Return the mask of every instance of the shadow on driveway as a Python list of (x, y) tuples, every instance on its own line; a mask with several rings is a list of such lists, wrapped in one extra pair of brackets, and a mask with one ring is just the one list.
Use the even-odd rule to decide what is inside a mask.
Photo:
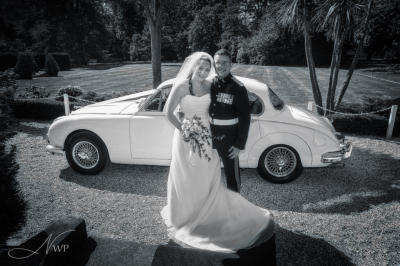
[[(291, 183), (283, 184), (273, 184), (263, 180), (258, 174), (256, 169), (241, 169), (242, 185), (242, 195), (252, 202), (262, 207), (273, 210), (313, 213), (332, 213), (349, 214), (353, 212), (362, 212), (368, 210), (371, 206), (400, 200), (400, 184), (398, 180), (400, 173), (400, 165), (398, 160), (390, 155), (374, 153), (366, 149), (354, 147), (352, 157), (347, 163), (345, 167), (340, 166), (324, 168), (305, 169), (300, 177)], [(166, 192), (169, 167), (137, 165), (122, 165), (113, 164), (96, 176), (89, 176), (81, 175), (69, 168), (63, 169), (60, 176), (64, 180), (88, 187), (122, 193), (128, 193), (166, 197)]]
[[(155, 266), (164, 265), (191, 265), (195, 266), (212, 265), (248, 265), (246, 256), (235, 254), (228, 254), (181, 247), (171, 240), (166, 244), (155, 246), (156, 245), (143, 244), (132, 241), (107, 238), (93, 237), (97, 244), (96, 250), (92, 254), (87, 265), (151, 265)], [(335, 263), (335, 265), (354, 265), (348, 257), (342, 252), (322, 239), (316, 238), (299, 233), (294, 232), (281, 228), (277, 228), (276, 235), (276, 255), (277, 265), (327, 265), (326, 263)], [(256, 253), (252, 252), (252, 256), (262, 259), (265, 251), (257, 248)]]

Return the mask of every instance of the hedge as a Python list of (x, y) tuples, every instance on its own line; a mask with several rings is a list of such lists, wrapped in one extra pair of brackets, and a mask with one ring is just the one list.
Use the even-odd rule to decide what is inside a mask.
[[(357, 116), (337, 114), (331, 115), (330, 118), (333, 119), (333, 125), (337, 131), (345, 133), (355, 133), (363, 135), (370, 135), (385, 136), (387, 131), (389, 118), (390, 114), (390, 110), (388, 110), (375, 114), (370, 114), (361, 116)], [(391, 107), (393, 105), (397, 105), (400, 107), (400, 98), (396, 98), (392, 99), (388, 98), (364, 98), (363, 104), (345, 103), (336, 110), (345, 113), (355, 113), (355, 114), (371, 112)], [(400, 108), (399, 108), (397, 112), (395, 124), (392, 136), (400, 136)]]
[(3, 71), (9, 68), (14, 68), (17, 62), (18, 58), (18, 54), (14, 53), (0, 53), (0, 71)]
[[(10, 105), (14, 112), (14, 115), (18, 118), (30, 118), (46, 120), (50, 119), (54, 119), (60, 116), (66, 115), (65, 114), (64, 102), (59, 102), (49, 99), (17, 99)], [(73, 110), (74, 104), (70, 103), (70, 110)]]
[(15, 160), (15, 146), (11, 146), (11, 150), (6, 151), (5, 141), (11, 135), (7, 131), (9, 118), (6, 116), (0, 115), (0, 203), (1, 201), (0, 208), (0, 246), (5, 245), (8, 237), (19, 230), (21, 226), (25, 223), (26, 217), (25, 218), (26, 203), (21, 196), (18, 186), (18, 184), (15, 178), (19, 167)]

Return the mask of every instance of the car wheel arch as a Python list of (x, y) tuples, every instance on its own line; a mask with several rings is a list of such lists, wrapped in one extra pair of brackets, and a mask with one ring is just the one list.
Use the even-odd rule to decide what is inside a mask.
[(92, 134), (99, 138), (103, 143), (107, 149), (108, 151), (108, 148), (106, 144), (102, 138), (97, 134), (94, 132), (90, 130), (84, 129), (77, 129), (79, 130), (75, 130), (69, 133), (65, 139), (63, 148), (65, 151), (66, 147), (66, 146), (71, 138), (75, 135), (79, 133), (87, 133)]
[(266, 135), (261, 138), (255, 143), (253, 144), (248, 157), (249, 165), (258, 165), (258, 162), (263, 152), (267, 149), (275, 145), (285, 145), (290, 147), (296, 151), (299, 156), (302, 163), (304, 167), (311, 166), (313, 159), (312, 157), (313, 155), (310, 147), (304, 139), (297, 135), (292, 133), (284, 132), (275, 132), (270, 134)]

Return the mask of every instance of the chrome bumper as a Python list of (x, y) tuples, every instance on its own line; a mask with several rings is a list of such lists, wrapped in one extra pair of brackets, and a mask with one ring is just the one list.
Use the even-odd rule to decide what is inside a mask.
[(57, 153), (60, 154), (64, 154), (64, 152), (62, 148), (56, 147), (52, 145), (47, 145), (46, 147), (47, 151), (53, 154)]
[(342, 150), (337, 151), (324, 153), (321, 157), (321, 162), (324, 163), (336, 163), (341, 162), (346, 159), (350, 157), (352, 152), (352, 143), (348, 141), (345, 139), (343, 139), (341, 145), (340, 143), (341, 149)]

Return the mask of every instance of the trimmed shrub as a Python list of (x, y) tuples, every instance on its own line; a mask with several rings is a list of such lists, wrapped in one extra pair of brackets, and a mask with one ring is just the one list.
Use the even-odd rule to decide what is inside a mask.
[(35, 61), (37, 64), (39, 68), (40, 69), (44, 69), (45, 67), (46, 58), (45, 54), (35, 54), (34, 57)]
[(58, 65), (60, 70), (69, 70), (71, 67), (71, 62), (70, 55), (67, 53), (51, 53), (51, 54), (54, 58)]
[(12, 72), (0, 72), (0, 114), (5, 113), (3, 114), (7, 114), (11, 112), (9, 106), (12, 102), (14, 100), (14, 96), (17, 88), (15, 78), (15, 74)]
[[(63, 87), (59, 89), (58, 93), (58, 97), (56, 97), (56, 100), (59, 101), (63, 101), (63, 94), (68, 94), (68, 95), (73, 97), (77, 97), (81, 95), (82, 95), (82, 91), (80, 88), (80, 86), (74, 86), (68, 85), (67, 87)], [(73, 98), (70, 98), (70, 101), (77, 101)]]
[(19, 76), (19, 78), (24, 79), (32, 79), (32, 74), (38, 70), (38, 67), (31, 53), (20, 53), (18, 57), (18, 60), (15, 66), (14, 72), (15, 71)]
[(46, 57), (46, 65), (45, 63), (46, 73), (50, 76), (57, 76), (60, 69), (56, 61), (52, 55), (53, 54), (47, 54)]
[[(46, 120), (50, 119), (54, 119), (60, 116), (65, 115), (65, 111), (63, 102), (58, 102), (53, 100), (45, 99), (16, 99), (11, 106), (14, 112), (14, 115), (18, 118), (30, 118)], [(70, 104), (70, 110), (73, 110), (74, 104)]]
[(103, 95), (99, 95), (95, 92), (90, 91), (86, 93), (81, 97), (81, 98), (85, 100), (94, 102), (98, 102), (106, 100), (106, 97)]
[(23, 93), (18, 95), (18, 98), (28, 99), (31, 98), (45, 98), (49, 97), (50, 94), (45, 87), (39, 87), (32, 85), (30, 86), (32, 87), (27, 87), (25, 88)]
[(12, 87), (16, 89), (17, 88), (16, 83), (16, 74), (12, 71), (3, 71), (5, 72), (0, 72), (0, 87)]
[(16, 64), (18, 59), (18, 55), (15, 53), (0, 53), (0, 71), (3, 71), (9, 68), (13, 68)]
[[(71, 67), (71, 62), (70, 57), (68, 53), (50, 53), (53, 57), (57, 63), (59, 67), (59, 70), (69, 70)], [(35, 60), (40, 69), (44, 69), (45, 67), (46, 59), (46, 55), (44, 54), (36, 54), (34, 57)]]

